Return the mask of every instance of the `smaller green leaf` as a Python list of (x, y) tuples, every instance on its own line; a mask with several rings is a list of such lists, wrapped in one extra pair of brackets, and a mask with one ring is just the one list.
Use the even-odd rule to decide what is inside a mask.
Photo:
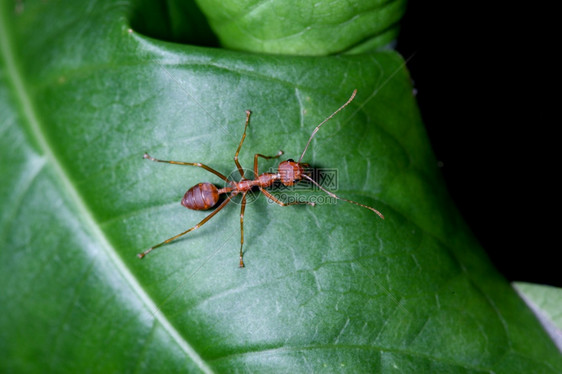
[(512, 285), (531, 309), (552, 338), (562, 352), (562, 289), (550, 286), (520, 282), (516, 282)]
[(198, 0), (198, 4), (207, 17), (210, 24), (224, 46), (235, 49), (263, 53), (307, 55), (322, 55), (345, 52), (352, 53), (364, 52), (384, 47), (394, 40), (398, 33), (398, 23), (404, 13), (406, 6), (406, 0), (332, 1), (319, 2), (314, 0), (296, 0), (259, 2), (247, 0), (237, 1)]

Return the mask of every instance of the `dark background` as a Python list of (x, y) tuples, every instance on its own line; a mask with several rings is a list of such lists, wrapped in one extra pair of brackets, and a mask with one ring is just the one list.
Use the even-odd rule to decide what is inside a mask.
[(554, 129), (560, 125), (560, 120), (550, 104), (554, 103), (548, 92), (554, 92), (558, 98), (560, 87), (555, 82), (557, 69), (551, 67), (558, 59), (547, 55), (555, 44), (548, 45), (539, 23), (534, 20), (533, 9), (484, 8), (485, 3), (478, 4), (478, 9), (470, 8), (469, 3), (437, 4), (410, 0), (403, 22), (397, 48), (406, 59), (413, 55), (407, 65), (417, 90), (418, 103), (436, 156), (443, 165), (441, 169), (449, 191), (465, 219), (499, 271), (510, 281), (524, 281), (562, 286), (562, 261), (558, 259), (562, 247), (556, 240), (559, 216), (555, 176), (561, 169), (556, 164), (555, 151), (559, 137)]

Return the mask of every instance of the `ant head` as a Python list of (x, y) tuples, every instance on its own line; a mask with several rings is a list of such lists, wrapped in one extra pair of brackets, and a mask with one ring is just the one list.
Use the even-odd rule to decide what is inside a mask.
[(302, 179), (304, 174), (306, 174), (305, 168), (309, 165), (298, 163), (291, 159), (279, 163), (278, 172), (280, 176), (280, 180), (283, 185), (288, 186), (292, 186), (296, 182)]

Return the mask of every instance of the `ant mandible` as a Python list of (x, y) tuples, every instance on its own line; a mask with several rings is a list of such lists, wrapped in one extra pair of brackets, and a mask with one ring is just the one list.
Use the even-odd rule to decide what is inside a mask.
[(273, 159), (281, 156), (284, 151), (280, 151), (274, 156), (265, 156), (261, 154), (254, 154), (254, 171), (255, 179), (246, 179), (243, 169), (238, 160), (238, 156), (246, 135), (246, 131), (249, 123), (251, 112), (247, 109), (244, 132), (234, 157), (234, 161), (242, 179), (238, 182), (230, 180), (224, 175), (204, 164), (175, 161), (159, 160), (145, 153), (143, 157), (152, 161), (180, 165), (186, 165), (200, 167), (216, 175), (227, 183), (227, 187), (219, 189), (211, 183), (199, 183), (188, 190), (180, 203), (188, 209), (197, 210), (206, 210), (214, 207), (217, 203), (221, 194), (227, 194), (226, 198), (215, 210), (196, 225), (183, 232), (168, 239), (136, 255), (142, 260), (149, 252), (174, 240), (200, 227), (208, 221), (227, 205), (235, 195), (242, 194), (240, 218), (241, 239), (239, 267), (244, 267), (243, 256), (244, 232), (243, 227), (244, 213), (246, 205), (246, 196), (249, 191), (256, 187), (266, 196), (280, 206), (286, 206), (298, 204), (306, 204), (314, 206), (313, 202), (298, 202), (283, 203), (264, 188), (272, 186), (277, 180), (286, 186), (291, 186), (302, 179), (308, 180), (330, 196), (368, 209), (384, 219), (383, 215), (377, 210), (371, 207), (337, 196), (314, 181), (306, 171), (309, 165), (301, 162), (313, 138), (318, 131), (320, 127), (348, 105), (355, 97), (358, 90), (354, 90), (347, 102), (319, 124), (313, 131), (297, 163), (291, 159), (284, 161), (279, 164), (277, 173), (258, 173), (258, 158)]

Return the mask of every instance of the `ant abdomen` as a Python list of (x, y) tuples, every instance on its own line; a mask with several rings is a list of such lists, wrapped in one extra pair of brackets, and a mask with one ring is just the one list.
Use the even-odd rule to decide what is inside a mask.
[(188, 190), (185, 194), (181, 202), (182, 205), (189, 209), (194, 210), (206, 210), (211, 208), (216, 205), (219, 198), (219, 192), (215, 185), (208, 183), (199, 183)]

